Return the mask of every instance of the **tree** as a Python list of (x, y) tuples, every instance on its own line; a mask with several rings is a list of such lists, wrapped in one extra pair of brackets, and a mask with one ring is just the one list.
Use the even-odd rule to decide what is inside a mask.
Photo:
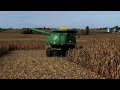
[(85, 35), (89, 35), (89, 26), (87, 26), (85, 31)]

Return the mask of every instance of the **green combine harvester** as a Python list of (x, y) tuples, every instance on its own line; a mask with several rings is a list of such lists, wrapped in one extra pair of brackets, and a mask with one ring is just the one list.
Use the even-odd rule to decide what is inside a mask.
[(32, 28), (31, 30), (39, 34), (41, 34), (41, 33), (49, 36), (47, 37), (46, 42), (47, 47), (46, 54), (49, 58), (50, 57), (54, 55), (65, 56), (67, 51), (70, 49), (71, 49), (75, 48), (76, 42), (75, 32), (76, 34), (77, 32), (77, 30), (69, 29), (64, 30), (58, 29), (59, 30), (54, 30), (50, 33), (51, 32), (46, 32), (43, 30), (36, 29)]

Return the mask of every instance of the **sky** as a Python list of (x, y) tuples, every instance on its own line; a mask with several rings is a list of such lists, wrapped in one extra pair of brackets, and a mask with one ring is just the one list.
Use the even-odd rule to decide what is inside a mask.
[(41, 27), (58, 28), (64, 26), (66, 26), (72, 28), (85, 28), (86, 26), (90, 26), (88, 27), (93, 28), (110, 27), (117, 26), (115, 25), (120, 26), (120, 11), (0, 11), (0, 28), (32, 28)]

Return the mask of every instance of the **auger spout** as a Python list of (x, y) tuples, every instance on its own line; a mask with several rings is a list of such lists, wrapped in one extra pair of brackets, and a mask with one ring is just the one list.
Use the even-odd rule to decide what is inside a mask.
[(34, 31), (39, 34), (51, 35), (53, 33), (42, 31), (44, 30), (34, 29), (36, 28), (31, 28), (32, 31)]

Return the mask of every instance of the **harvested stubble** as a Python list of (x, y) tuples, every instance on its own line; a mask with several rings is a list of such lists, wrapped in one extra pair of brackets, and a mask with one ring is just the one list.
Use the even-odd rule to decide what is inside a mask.
[(80, 42), (78, 43), (78, 47), (82, 45), (84, 47), (81, 49), (75, 49), (71, 51), (69, 51), (68, 57), (67, 55), (68, 60), (75, 62), (78, 64), (79, 64), (103, 76), (106, 78), (113, 79), (120, 79), (120, 42), (119, 38), (111, 37), (106, 37), (102, 36), (104, 37), (98, 37), (100, 38), (94, 37), (94, 39), (88, 38), (90, 39), (85, 39), (88, 41), (84, 42)]
[(42, 41), (0, 41), (0, 46), (3, 46), (9, 48), (9, 50), (28, 50), (41, 49), (45, 49), (45, 45), (44, 41), (40, 40)]
[(12, 51), (11, 54), (8, 55), (1, 58), (0, 59), (0, 79), (96, 79), (103, 78), (101, 77), (95, 73), (88, 70), (72, 62), (70, 62), (65, 58), (59, 57), (52, 57), (50, 58), (46, 57), (45, 52), (45, 50), (24, 50), (25, 51), (21, 50), (17, 51)]

